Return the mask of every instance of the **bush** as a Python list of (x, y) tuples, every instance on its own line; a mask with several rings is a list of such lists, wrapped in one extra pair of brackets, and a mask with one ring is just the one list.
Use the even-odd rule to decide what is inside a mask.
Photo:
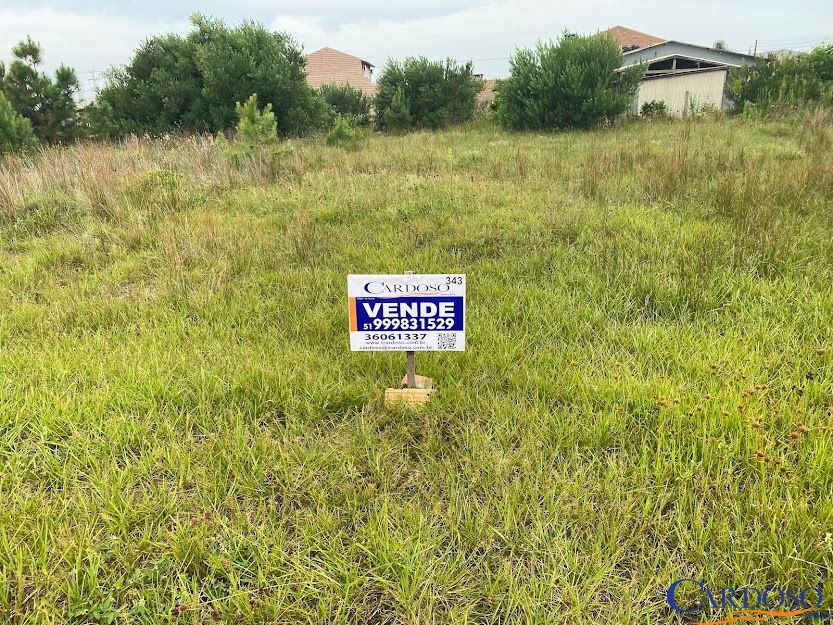
[(643, 103), (640, 109), (640, 116), (651, 119), (663, 119), (669, 117), (667, 106), (664, 101), (653, 100)]
[(103, 139), (114, 138), (119, 135), (120, 126), (119, 122), (116, 118), (113, 108), (107, 101), (98, 100), (89, 104), (80, 111), (79, 120), (79, 132), (85, 137), (91, 139)]
[(271, 103), (267, 103), (261, 111), (258, 107), (258, 101), (257, 94), (252, 94), (243, 105), (238, 101), (234, 107), (238, 118), (236, 129), (236, 139), (244, 143), (253, 144), (260, 144), (273, 143), (277, 141), (277, 124)]
[(351, 125), (347, 117), (340, 115), (336, 117), (333, 127), (326, 138), (328, 144), (350, 149), (356, 148), (356, 131)]
[(833, 82), (833, 41), (816, 47), (807, 55), (807, 60), (815, 75), (819, 80), (825, 83), (829, 83)]
[(615, 39), (602, 35), (561, 37), (557, 42), (540, 43), (533, 49), (519, 49), (511, 57), (511, 77), (496, 84), (495, 110), (497, 119), (504, 127), (517, 130), (530, 129), (581, 128), (612, 120), (626, 111), (630, 106), (643, 73), (642, 66), (631, 67), (622, 72), (617, 72), (623, 61), (621, 50)]
[(9, 101), (0, 93), (0, 154), (18, 151), (33, 147), (36, 143), (31, 123), (24, 117), (16, 112)]
[(810, 53), (780, 58), (771, 55), (764, 59), (758, 59), (755, 66), (746, 66), (731, 70), (726, 84), (726, 96), (734, 102), (736, 112), (742, 112), (752, 103), (759, 114), (764, 109), (804, 107), (809, 104), (818, 104), (833, 106), (833, 43), (815, 47)]
[(268, 169), (282, 169), (286, 161), (293, 153), (293, 147), (287, 142), (282, 145), (278, 144), (277, 122), (268, 102), (261, 110), (258, 106), (257, 94), (253, 94), (243, 103), (236, 103), (235, 109), (238, 120), (235, 128), (234, 141), (228, 141), (223, 133), (218, 133), (216, 139), (223, 154), (230, 162), (240, 169), (244, 169), (256, 162), (259, 168), (268, 163)]
[(377, 110), (377, 126), (381, 127), (390, 132), (403, 132), (408, 130), (412, 127), (413, 119), (410, 113), (410, 102), (401, 86), (396, 89), (396, 91), (390, 103), (380, 114)]
[(200, 197), (179, 173), (168, 169), (156, 169), (139, 174), (128, 181), (124, 189), (125, 196), (132, 206), (145, 212), (150, 216), (158, 216), (173, 212), (177, 212), (188, 209), (198, 203)]
[(721, 107), (711, 102), (700, 103), (692, 99), (689, 104), (687, 115), (690, 117), (698, 119), (717, 119), (723, 116), (723, 111)]
[(157, 134), (176, 129), (216, 132), (232, 128), (236, 122), (235, 102), (244, 101), (254, 92), (271, 105), (281, 122), (280, 132), (285, 135), (299, 135), (318, 127), (325, 127), (331, 117), (329, 108), (307, 84), (304, 68), (306, 60), (301, 48), (287, 35), (271, 31), (256, 22), (244, 22), (241, 26), (230, 28), (220, 21), (196, 15), (192, 18), (193, 30), (185, 37), (173, 34), (150, 38), (139, 48), (128, 66), (111, 73), (109, 82), (100, 93), (98, 102), (109, 105), (119, 133), (144, 133)]
[(78, 200), (65, 193), (52, 193), (36, 192), (28, 196), (19, 204), (4, 211), (0, 209), (0, 229), (4, 229), (18, 237), (33, 237), (42, 236), (61, 230), (70, 230), (80, 223), (84, 213), (84, 209)]
[(377, 84), (376, 109), (376, 127), (381, 130), (406, 130), (414, 128), (437, 128), (470, 120), (474, 116), (476, 97), (484, 85), (472, 74), (472, 63), (459, 64), (451, 59), (441, 62), (433, 62), (423, 57), (406, 59), (402, 64), (395, 61), (388, 61)]
[(320, 87), (318, 91), (319, 96), (330, 106), (336, 115), (346, 116), (354, 120), (356, 125), (366, 125), (370, 123), (370, 116), (372, 99), (361, 91), (349, 85), (326, 84)]

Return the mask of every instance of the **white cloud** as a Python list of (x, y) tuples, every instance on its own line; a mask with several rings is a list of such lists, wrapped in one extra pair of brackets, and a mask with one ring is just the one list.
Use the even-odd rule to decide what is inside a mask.
[[(29, 34), (44, 45), (46, 70), (62, 62), (78, 69), (88, 95), (92, 86), (88, 72), (125, 64), (141, 41), (154, 34), (188, 31), (188, 15), (198, 10), (224, 17), (232, 25), (247, 17), (259, 18), (273, 28), (290, 32), (308, 52), (327, 45), (355, 54), (381, 67), (387, 59), (419, 54), (434, 58), (474, 59), (476, 71), (498, 77), (508, 72), (507, 58), (515, 48), (557, 36), (564, 29), (591, 33), (617, 23), (668, 38), (708, 45), (721, 38), (733, 48), (745, 50), (758, 39), (762, 49), (816, 40), (833, 31), (833, 15), (827, 9), (829, 0), (801, 0), (787, 4), (779, 0), (721, 2), (715, 0), (669, 5), (661, 0), (635, 0), (627, 4), (617, 0), (426, 0), (404, 3), (375, 0), (357, 4), (346, 0), (310, 0), (304, 4), (287, 0), (214, 0), (169, 2), (150, 0), (142, 6), (114, 0), (50, 0), (52, 8), (9, 9), (6, 0), (0, 0), (0, 59), (7, 59), (12, 45)], [(40, 0), (30, 0), (30, 7)]]
[(63, 63), (76, 69), (83, 84), (82, 95), (89, 97), (93, 86), (93, 76), (90, 72), (103, 70), (127, 63), (136, 47), (149, 36), (157, 33), (188, 30), (188, 22), (168, 23), (154, 21), (142, 22), (97, 14), (81, 14), (48, 10), (12, 10), (0, 9), (0, 59), (9, 59), (12, 46), (29, 35), (44, 46), (44, 70), (50, 72)]
[(330, 35), (326, 29), (319, 25), (319, 22), (313, 18), (301, 19), (291, 16), (280, 16), (272, 21), (269, 27), (275, 30), (289, 33), (299, 43), (304, 47), (305, 52), (309, 53), (326, 45)]
[[(475, 69), (492, 76), (504, 75), (508, 70), (507, 58), (516, 47), (533, 45), (537, 40), (557, 37), (565, 29), (585, 33), (594, 32), (619, 24), (668, 38), (708, 45), (719, 39), (726, 41), (732, 49), (746, 50), (758, 39), (818, 39), (833, 29), (833, 19), (819, 19), (819, 2), (787, 5), (778, 3), (751, 11), (746, 2), (726, 3), (713, 0), (675, 5), (671, 12), (666, 1), (644, 0), (628, 3), (617, 0), (498, 0), (479, 4), (467, 3), (442, 15), (431, 15), (436, 3), (430, 2), (423, 16), (404, 15), (394, 18), (375, 18), (368, 11), (332, 25), (332, 20), (281, 16), (271, 22), (272, 27), (290, 32), (311, 51), (324, 46), (340, 49), (382, 66), (386, 59), (422, 54), (436, 59), (451, 56), (460, 60), (475, 59)], [(790, 24), (791, 29), (785, 31), (784, 24)], [(344, 8), (335, 9), (340, 15)]]
[[(548, 38), (557, 35), (563, 27), (562, 19), (547, 7), (537, 2), (498, 2), (461, 9), (446, 15), (395, 19), (377, 19), (366, 17), (343, 23), (332, 28), (327, 28), (312, 20), (278, 17), (270, 24), (276, 29), (285, 30), (304, 43), (308, 52), (324, 46), (334, 47), (360, 56), (380, 66), (389, 58), (400, 58), (410, 55), (424, 55), (434, 59), (451, 56), (460, 60), (507, 57), (517, 45), (529, 45), (542, 36)], [(571, 7), (581, 7), (581, 2), (574, 2)], [(505, 66), (505, 61), (489, 62)], [(485, 65), (486, 61), (475, 64)]]

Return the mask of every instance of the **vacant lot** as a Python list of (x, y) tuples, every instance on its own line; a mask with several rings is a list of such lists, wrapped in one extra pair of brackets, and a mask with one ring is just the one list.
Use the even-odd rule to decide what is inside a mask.
[[(353, 152), (310, 141), (231, 158), (209, 139), (128, 142), (111, 146), (83, 145), (0, 166), (0, 621), (15, 623), (664, 623), (676, 620), (665, 603), (664, 590), (678, 577), (705, 579), (710, 586), (820, 585), (833, 596), (833, 166), (829, 125), (821, 115), (798, 123), (755, 123), (741, 120), (638, 124), (586, 133), (510, 135), (485, 126), (398, 138), (366, 137)], [(417, 356), (418, 373), (434, 376), (440, 390), (423, 412), (385, 410), (381, 394), (403, 374), (404, 355), (347, 352), (346, 274), (407, 271), (464, 272), (468, 275), (468, 352)]]

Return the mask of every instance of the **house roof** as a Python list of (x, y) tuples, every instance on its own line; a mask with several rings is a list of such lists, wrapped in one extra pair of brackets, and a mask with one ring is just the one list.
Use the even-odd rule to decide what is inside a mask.
[(683, 57), (731, 66), (754, 65), (756, 57), (746, 54), (676, 41), (668, 40), (623, 53), (624, 61), (622, 67), (626, 67), (641, 62), (651, 62), (676, 56)]
[(361, 58), (338, 50), (328, 47), (324, 47), (307, 55), (307, 58), (313, 57), (315, 55), (325, 54), (329, 54), (333, 53), (339, 55), (343, 57), (347, 57), (360, 61), (361, 63), (370, 67), (375, 67), (375, 65)]
[(616, 25), (602, 32), (601, 34), (613, 36), (618, 42), (621, 48), (632, 46), (644, 47), (664, 42), (665, 39), (618, 25)]
[(349, 85), (371, 95), (375, 93), (376, 87), (371, 78), (373, 65), (359, 57), (337, 50), (328, 47), (324, 47), (307, 55), (306, 73), (308, 83), (316, 89), (326, 84)]

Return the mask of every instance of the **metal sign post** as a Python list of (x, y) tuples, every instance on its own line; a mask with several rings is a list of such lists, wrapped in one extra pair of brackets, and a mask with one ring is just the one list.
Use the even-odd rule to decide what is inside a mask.
[(406, 372), (407, 388), (416, 388), (415, 358), (415, 351), (406, 351)]

